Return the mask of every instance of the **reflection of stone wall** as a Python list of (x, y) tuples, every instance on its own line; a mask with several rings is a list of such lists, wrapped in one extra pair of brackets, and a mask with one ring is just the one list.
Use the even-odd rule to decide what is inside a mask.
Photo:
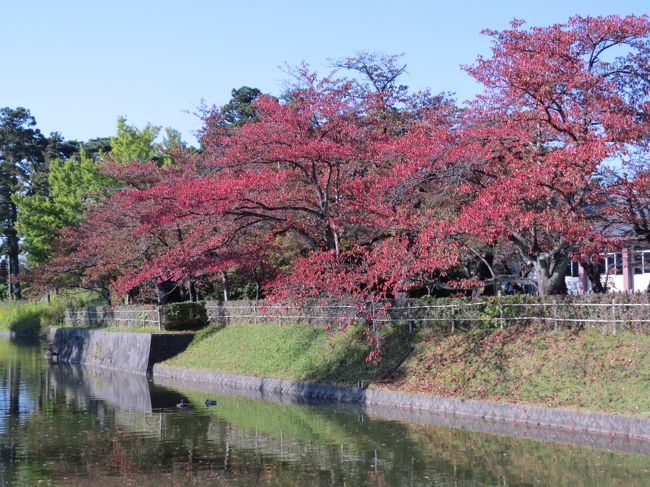
[(378, 407), (408, 411), (422, 411), (438, 415), (451, 415), (465, 418), (486, 420), (501, 423), (508, 423), (591, 434), (610, 435), (650, 440), (650, 419), (603, 413), (585, 413), (577, 411), (547, 408), (523, 404), (509, 404), (475, 400), (458, 399), (373, 389), (360, 389), (351, 387), (229, 374), (208, 370), (186, 369), (157, 364), (154, 370), (154, 381), (171, 388), (174, 382), (181, 383), (186, 387), (190, 383), (201, 389), (216, 391), (220, 389), (243, 390), (259, 394), (261, 398), (282, 396), (293, 402), (301, 402), (311, 400), (361, 404), (366, 407)]
[(143, 374), (152, 370), (153, 364), (168, 359), (184, 350), (193, 338), (193, 334), (160, 334), (107, 332), (76, 328), (52, 328), (49, 335), (50, 349), (52, 353), (56, 354), (59, 362), (88, 365), (105, 368), (126, 370)]
[(91, 398), (100, 399), (118, 407), (148, 411), (152, 411), (152, 403), (147, 376), (124, 371), (87, 367), (77, 364), (59, 364), (49, 368), (50, 381), (57, 389), (66, 388), (75, 389), (77, 393)]
[(122, 408), (134, 408), (140, 410), (150, 411), (152, 408), (151, 396), (149, 390), (149, 385), (146, 376), (139, 374), (114, 370), (97, 368), (90, 368), (84, 367), (84, 377), (90, 394), (94, 396), (102, 399)]

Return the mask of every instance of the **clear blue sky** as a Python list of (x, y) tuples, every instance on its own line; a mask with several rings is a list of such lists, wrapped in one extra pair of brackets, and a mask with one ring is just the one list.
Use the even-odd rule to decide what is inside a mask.
[(223, 104), (229, 99), (231, 88), (249, 85), (278, 95), (287, 77), (279, 68), (286, 63), (294, 65), (304, 60), (323, 73), (329, 71), (327, 59), (345, 57), (361, 50), (404, 54), (409, 73), (404, 82), (412, 87), (456, 92), (459, 100), (471, 98), (478, 88), (459, 66), (472, 63), (478, 54), (489, 54), (489, 40), (479, 32), (484, 28), (505, 29), (512, 18), (524, 18), (530, 26), (566, 21), (570, 15), (643, 14), (650, 10), (649, 0), (444, 1), (350, 0), (295, 1), (147, 0), (0, 0), (0, 106), (24, 106), (30, 109), (43, 133), (58, 130), (67, 139), (83, 139), (114, 134), (117, 116), (126, 115), (130, 123), (141, 126), (148, 122), (180, 129), (187, 141), (194, 142), (192, 133), (200, 127), (200, 120), (191, 114), (203, 98), (210, 104)]

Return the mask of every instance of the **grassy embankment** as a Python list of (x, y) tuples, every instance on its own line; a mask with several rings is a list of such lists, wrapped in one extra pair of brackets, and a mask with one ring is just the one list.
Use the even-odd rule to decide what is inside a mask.
[[(359, 327), (350, 327), (347, 332), (329, 336), (325, 330), (300, 324), (243, 324), (224, 327), (211, 326), (199, 333), (190, 347), (182, 354), (165, 363), (173, 366), (208, 369), (231, 373), (331, 383), (354, 384), (360, 380), (372, 380), (371, 387), (452, 397), (535, 404), (545, 406), (611, 412), (644, 416), (650, 416), (650, 335), (619, 330), (616, 336), (605, 335), (595, 330), (553, 330), (540, 326), (511, 326), (504, 329), (478, 329), (451, 333), (439, 330), (421, 329), (409, 336), (403, 328), (383, 328), (384, 360), (377, 366), (364, 362), (370, 348)], [(413, 344), (417, 348), (397, 371), (393, 371), (410, 349)]]
[(52, 295), (49, 304), (46, 299), (36, 300), (23, 300), (19, 301), (7, 300), (0, 303), (0, 330), (11, 331), (21, 335), (35, 335), (41, 333), (49, 326), (59, 326), (63, 324), (65, 309), (69, 307), (77, 307), (98, 302), (99, 298), (95, 293), (83, 291), (72, 290), (68, 292), (62, 292), (56, 295)]
[(248, 323), (228, 326), (212, 325), (198, 332), (188, 350), (165, 363), (173, 366), (212, 369), (237, 374), (323, 382), (353, 384), (360, 380), (383, 377), (393, 369), (409, 349), (408, 340), (396, 333), (386, 333), (386, 346), (389, 352), (379, 365), (367, 364), (364, 360), (370, 350), (369, 345), (358, 326), (351, 326), (343, 333), (329, 333), (321, 327), (313, 327), (302, 324), (253, 324)]

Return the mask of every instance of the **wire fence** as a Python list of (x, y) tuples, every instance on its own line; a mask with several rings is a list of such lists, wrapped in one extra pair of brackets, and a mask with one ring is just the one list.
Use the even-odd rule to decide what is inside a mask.
[[(390, 301), (364, 306), (336, 303), (273, 304), (262, 301), (231, 301), (227, 302), (209, 301), (196, 304), (204, 307), (208, 322), (217, 324), (260, 323), (279, 324), (297, 322), (314, 325), (344, 326), (353, 322), (361, 323), (373, 328), (388, 324), (396, 326), (407, 326), (411, 331), (417, 327), (434, 327), (452, 330), (474, 328), (502, 328), (516, 324), (544, 324), (554, 328), (594, 328), (614, 334), (621, 329), (630, 329), (643, 332), (650, 330), (650, 295), (644, 294), (594, 297), (589, 303), (573, 298), (514, 297), (510, 296), (489, 298), (478, 300), (459, 299), (419, 300), (414, 299)], [(103, 326), (114, 324), (126, 327), (146, 327), (165, 328), (166, 306), (133, 305), (113, 307), (90, 307), (66, 310), (66, 323), (71, 326)]]
[(101, 327), (105, 326), (116, 325), (127, 328), (146, 327), (150, 327), (161, 328), (161, 311), (159, 306), (130, 306), (126, 305), (114, 307), (93, 306), (76, 309), (67, 309), (65, 312), (65, 323), (69, 326), (97, 326)]
[(297, 321), (315, 325), (344, 325), (355, 321), (364, 323), (372, 327), (377, 327), (387, 323), (408, 326), (411, 330), (416, 327), (443, 327), (452, 330), (475, 327), (502, 328), (515, 324), (545, 323), (556, 329), (561, 327), (582, 328), (597, 328), (603, 332), (609, 331), (615, 334), (617, 330), (625, 328), (644, 332), (650, 329), (650, 300), (648, 296), (636, 294), (626, 298), (628, 302), (619, 302), (623, 299), (618, 295), (609, 302), (579, 302), (569, 299), (546, 299), (526, 297), (527, 302), (513, 302), (506, 297), (475, 301), (449, 299), (442, 303), (431, 303), (414, 300), (395, 301), (371, 305), (361, 309), (357, 306), (340, 304), (280, 305), (261, 302), (235, 302), (224, 303), (206, 302), (206, 308), (210, 322), (229, 324), (244, 322), (279, 323)]

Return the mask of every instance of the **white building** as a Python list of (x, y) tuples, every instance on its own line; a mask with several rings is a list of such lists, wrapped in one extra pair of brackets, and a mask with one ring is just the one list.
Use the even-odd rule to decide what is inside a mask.
[[(645, 292), (649, 290), (650, 280), (650, 249), (626, 249), (621, 252), (607, 254), (601, 265), (601, 281), (607, 288), (608, 292)], [(569, 294), (579, 294), (590, 291), (591, 285), (582, 267), (573, 261), (567, 272), (566, 281)]]

